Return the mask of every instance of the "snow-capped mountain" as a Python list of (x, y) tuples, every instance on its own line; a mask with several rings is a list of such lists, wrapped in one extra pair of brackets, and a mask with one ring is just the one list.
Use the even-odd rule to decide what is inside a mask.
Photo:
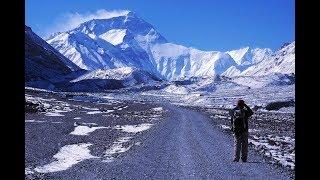
[(240, 74), (242, 76), (260, 76), (272, 74), (276, 73), (287, 74), (294, 74), (295, 72), (295, 42), (291, 42), (293, 43), (287, 44), (277, 51), (258, 63), (253, 65), (249, 67)]
[[(57, 33), (49, 37), (46, 41), (80, 68), (91, 71), (101, 69), (114, 69), (124, 67), (131, 67), (143, 70), (165, 80), (183, 80), (195, 77), (211, 77), (217, 74), (229, 77), (257, 75), (266, 75), (272, 73), (292, 73), (294, 70), (294, 53), (290, 57), (285, 54), (292, 54), (290, 48), (285, 48), (273, 53), (271, 49), (265, 48), (254, 48), (246, 47), (225, 52), (213, 51), (203, 51), (190, 47), (174, 44), (169, 42), (150, 24), (139, 17), (134, 13), (130, 11), (121, 11), (121, 13), (102, 19), (93, 19), (78, 25), (75, 29), (64, 32)], [(288, 58), (283, 57), (288, 56)]]
[(72, 78), (72, 74), (81, 69), (71, 61), (66, 58), (42, 39), (33, 32), (29, 26), (25, 26), (25, 82), (27, 86), (50, 89), (55, 89), (58, 83), (65, 81), (69, 78)]
[(241, 48), (237, 50), (227, 51), (227, 52), (235, 61), (238, 65), (244, 65), (255, 64), (265, 59), (272, 54), (272, 50), (268, 48), (258, 48), (250, 49), (250, 47), (244, 47), (246, 48)]
[(234, 59), (237, 64), (236, 66), (232, 66), (230, 67), (224, 72), (221, 75), (229, 77), (239, 76), (245, 70), (249, 67), (254, 65), (266, 59), (272, 54), (272, 50), (268, 48), (258, 48), (250, 49), (250, 47), (244, 47), (246, 48), (241, 48), (237, 50), (227, 51), (228, 54)]
[(162, 44), (157, 44), (151, 47), (152, 58), (154, 59), (157, 69), (160, 73), (164, 77), (169, 80), (188, 79), (192, 77), (208, 77), (213, 76), (216, 74), (220, 74), (227, 70), (231, 66), (236, 65), (235, 61), (232, 58), (229, 54), (223, 52), (213, 51), (202, 51), (192, 48), (188, 48), (183, 46), (170, 43), (166, 43)]
[(108, 19), (94, 19), (83, 23), (73, 30), (52, 35), (47, 41), (49, 43), (82, 69), (93, 70), (104, 68), (113, 69), (111, 68), (127, 67), (127, 66), (139, 68), (156, 74), (156, 71), (152, 62), (149, 58), (148, 52), (148, 48), (151, 44), (158, 43), (163, 43), (167, 40), (157, 32), (152, 25), (137, 17), (135, 13), (128, 11)]
[(94, 19), (81, 24), (75, 29), (53, 35), (46, 41), (49, 43), (81, 68), (88, 70), (109, 69), (123, 67), (133, 67), (142, 69), (164, 79), (171, 80), (181, 79), (193, 77), (211, 76), (222, 73), (231, 66), (236, 64), (229, 54), (223, 52), (211, 51), (201, 51), (194, 48), (189, 48), (179, 45), (168, 43), (165, 38), (158, 33), (153, 26), (140, 18), (133, 12), (127, 11), (126, 13), (122, 13), (115, 17), (104, 19)]

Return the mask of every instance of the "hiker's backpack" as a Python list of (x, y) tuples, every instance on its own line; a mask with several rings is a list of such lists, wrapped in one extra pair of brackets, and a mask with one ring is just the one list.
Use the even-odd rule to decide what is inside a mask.
[(234, 111), (233, 116), (233, 127), (234, 131), (236, 134), (244, 132), (246, 130), (245, 117), (245, 113), (243, 109), (238, 109)]

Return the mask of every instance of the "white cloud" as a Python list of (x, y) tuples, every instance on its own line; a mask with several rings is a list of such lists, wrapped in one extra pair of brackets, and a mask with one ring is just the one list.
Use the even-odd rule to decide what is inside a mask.
[(52, 26), (48, 27), (44, 32), (44, 36), (47, 37), (54, 33), (59, 32), (70, 30), (76, 27), (80, 24), (87, 21), (94, 19), (107, 19), (120, 16), (123, 16), (129, 13), (131, 11), (125, 10), (118, 10), (108, 11), (104, 9), (100, 9), (93, 13), (86, 13), (82, 14), (78, 13), (68, 13), (61, 16), (56, 19)]

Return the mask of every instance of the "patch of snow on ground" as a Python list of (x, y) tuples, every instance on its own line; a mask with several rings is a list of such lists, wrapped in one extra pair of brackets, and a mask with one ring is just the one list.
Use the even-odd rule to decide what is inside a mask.
[(254, 148), (263, 153), (268, 157), (270, 157), (278, 163), (293, 170), (295, 167), (295, 150), (294, 152), (295, 147), (294, 142), (295, 144), (295, 139), (288, 137), (282, 136), (284, 137), (274, 136), (269, 135), (266, 137), (261, 137), (253, 136), (249, 139), (249, 143), (255, 146), (254, 147)]
[(129, 106), (123, 106), (125, 107), (120, 107), (116, 110), (122, 110), (128, 107)]
[(58, 122), (50, 122), (54, 124), (60, 124), (64, 122), (56, 121)]
[(33, 174), (35, 173), (31, 170), (32, 169), (28, 167), (26, 168), (25, 169), (25, 175), (28, 175)]
[(107, 110), (106, 113), (114, 112), (114, 110)]
[(67, 112), (69, 111), (61, 110), (54, 110), (53, 113), (60, 113)]
[(97, 125), (99, 124), (93, 123), (80, 123), (83, 125)]
[(61, 171), (66, 170), (76, 164), (84, 160), (94, 158), (98, 158), (96, 157), (91, 155), (89, 149), (87, 148), (93, 144), (89, 143), (81, 143), (79, 144), (67, 145), (62, 147), (58, 153), (53, 156), (56, 160), (48, 164), (41, 166), (39, 166), (34, 169), (36, 172), (43, 173), (47, 173)]
[(176, 94), (187, 94), (189, 93), (188, 89), (183, 86), (170, 85), (163, 90), (166, 92)]
[(99, 111), (89, 111), (91, 112), (87, 112), (87, 114), (91, 114), (92, 115), (97, 114), (101, 114), (103, 112)]
[(249, 133), (255, 132), (259, 132), (261, 130), (252, 129), (247, 130), (249, 131)]
[(58, 113), (52, 112), (48, 112), (44, 114), (47, 116), (53, 116), (54, 117), (65, 116), (65, 115)]
[(226, 116), (218, 115), (214, 115), (214, 117), (219, 118), (229, 118)]
[(81, 117), (74, 117), (75, 120), (77, 120), (81, 119)]
[(222, 125), (218, 125), (223, 129), (228, 129), (229, 131), (230, 127), (231, 126)]
[(100, 110), (98, 108), (94, 108), (86, 107), (82, 106), (83, 109), (95, 111)]
[(204, 104), (211, 105), (211, 104), (208, 98), (201, 95), (202, 94), (196, 93), (192, 93), (188, 94), (182, 97), (182, 99), (185, 103), (186, 104), (200, 105)]
[(31, 122), (40, 123), (47, 122), (45, 121), (37, 120), (31, 119), (33, 120), (25, 120), (25, 122)]
[(152, 110), (156, 111), (160, 111), (160, 112), (164, 110), (163, 107), (155, 107), (157, 108), (152, 108)]
[(128, 125), (118, 126), (120, 125), (115, 126), (114, 130), (115, 129), (117, 129), (125, 132), (132, 133), (136, 133), (144, 131), (149, 129), (154, 124), (144, 123), (143, 124), (135, 125)]
[(133, 137), (122, 137), (120, 138), (119, 138), (115, 141), (111, 147), (107, 149), (104, 156), (106, 157), (106, 159), (102, 161), (105, 162), (111, 162), (115, 159), (112, 156), (112, 155), (122, 153), (127, 151), (133, 146), (131, 145), (127, 146), (129, 147), (125, 147), (124, 148), (123, 143), (129, 142), (132, 138)]
[(80, 125), (81, 126), (76, 126), (74, 130), (75, 131), (73, 131), (69, 134), (82, 136), (86, 135), (90, 135), (88, 134), (98, 129), (104, 129), (109, 127), (91, 127)]

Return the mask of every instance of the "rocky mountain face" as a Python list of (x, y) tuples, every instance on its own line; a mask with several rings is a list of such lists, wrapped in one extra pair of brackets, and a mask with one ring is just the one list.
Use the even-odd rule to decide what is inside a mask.
[(76, 76), (76, 72), (80, 72), (82, 70), (71, 61), (65, 57), (33, 32), (29, 26), (25, 26), (25, 82), (27, 86), (49, 89), (56, 89), (58, 84), (68, 82), (68, 80), (72, 79)]

